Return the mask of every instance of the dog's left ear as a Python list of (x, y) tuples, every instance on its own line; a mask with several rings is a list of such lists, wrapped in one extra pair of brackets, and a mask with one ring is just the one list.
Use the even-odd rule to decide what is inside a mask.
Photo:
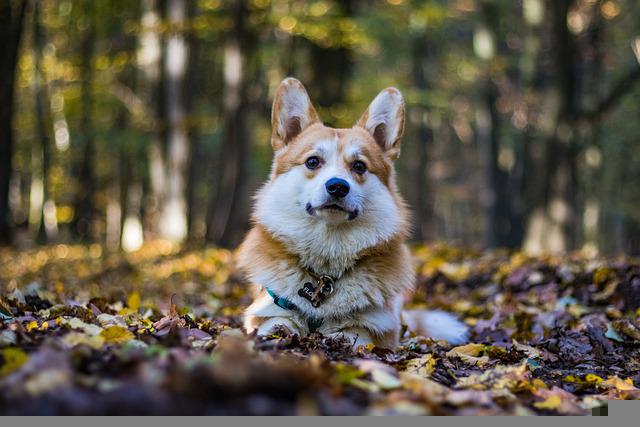
[(405, 114), (405, 105), (402, 95), (398, 89), (391, 87), (385, 89), (378, 94), (360, 118), (356, 125), (361, 127), (368, 131), (373, 137), (376, 142), (393, 161), (400, 155), (400, 141), (404, 130)]

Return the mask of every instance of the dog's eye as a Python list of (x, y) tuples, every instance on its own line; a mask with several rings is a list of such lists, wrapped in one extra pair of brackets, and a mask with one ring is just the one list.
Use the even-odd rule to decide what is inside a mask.
[(357, 161), (353, 163), (352, 168), (357, 174), (361, 175), (365, 173), (367, 169), (367, 167), (364, 162), (360, 161)]
[(305, 163), (306, 167), (311, 170), (318, 168), (320, 165), (320, 159), (316, 156), (312, 156), (307, 159)]

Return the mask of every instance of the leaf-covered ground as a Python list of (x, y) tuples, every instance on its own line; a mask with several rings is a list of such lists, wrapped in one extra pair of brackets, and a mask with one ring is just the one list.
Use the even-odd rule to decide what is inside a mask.
[(304, 337), (276, 335), (264, 339), (244, 335), (241, 329), (241, 311), (252, 300), (242, 277), (233, 269), (232, 252), (216, 249), (186, 251), (165, 243), (155, 243), (132, 255), (108, 255), (98, 246), (59, 246), (20, 252), (0, 249), (0, 414), (438, 414), (449, 415), (502, 414), (589, 414), (606, 399), (640, 399), (640, 262), (630, 259), (528, 258), (519, 253), (474, 252), (439, 245), (414, 249), (419, 282), (410, 306), (450, 310), (461, 316), (472, 328), (471, 343), (453, 348), (449, 344), (407, 334), (396, 351), (375, 348), (355, 348), (346, 342), (315, 335)]

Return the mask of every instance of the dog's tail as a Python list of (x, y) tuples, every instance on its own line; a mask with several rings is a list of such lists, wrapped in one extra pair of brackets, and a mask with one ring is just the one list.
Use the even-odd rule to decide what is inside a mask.
[(413, 310), (402, 310), (402, 320), (407, 326), (409, 330), (419, 335), (436, 339), (443, 339), (454, 345), (461, 344), (469, 341), (469, 327), (451, 314), (443, 311), (435, 310), (422, 310), (417, 309)]

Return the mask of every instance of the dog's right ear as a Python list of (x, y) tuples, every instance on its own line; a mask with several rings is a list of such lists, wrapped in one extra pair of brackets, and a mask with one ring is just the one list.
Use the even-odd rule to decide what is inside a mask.
[(275, 152), (284, 147), (306, 128), (314, 123), (319, 122), (319, 118), (302, 83), (294, 78), (286, 78), (281, 83), (277, 89), (273, 104), (271, 117), (272, 125), (272, 146)]

